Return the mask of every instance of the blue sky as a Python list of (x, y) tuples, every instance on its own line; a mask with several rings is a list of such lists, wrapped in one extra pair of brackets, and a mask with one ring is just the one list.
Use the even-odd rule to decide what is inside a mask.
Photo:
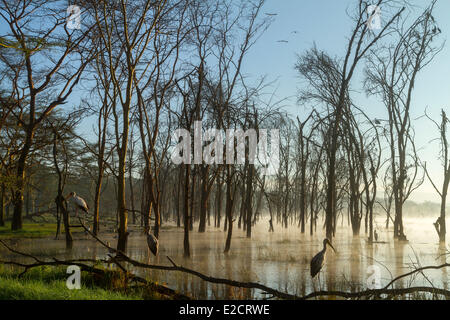
[[(260, 77), (265, 76), (271, 81), (275, 81), (273, 89), (280, 100), (289, 97), (284, 103), (287, 110), (292, 114), (302, 117), (305, 113), (304, 107), (297, 105), (296, 96), (302, 84), (294, 68), (297, 54), (301, 54), (315, 43), (319, 49), (325, 50), (334, 56), (342, 56), (345, 49), (346, 41), (352, 27), (352, 23), (345, 10), (356, 1), (343, 0), (267, 0), (263, 12), (277, 13), (272, 24), (266, 32), (252, 48), (245, 60), (243, 72), (251, 80), (257, 81)], [(412, 109), (412, 119), (423, 115), (424, 108), (428, 106), (428, 111), (434, 118), (438, 120), (441, 107), (450, 112), (450, 43), (444, 49), (427, 68), (421, 72), (416, 84)], [(439, 150), (437, 142), (429, 143), (438, 133), (434, 126), (426, 119), (412, 121), (416, 131), (417, 148), (421, 148), (420, 153), (422, 161), (427, 161), (431, 174), (439, 185), (441, 184), (442, 169), (437, 158)], [(386, 118), (384, 106), (375, 99), (367, 99), (361, 89), (360, 83), (354, 81), (355, 88), (362, 93), (356, 93), (356, 101), (371, 117)], [(442, 31), (442, 38), (447, 39), (450, 33), (450, 0), (438, 0), (434, 15)], [(432, 200), (439, 201), (428, 181), (413, 197), (416, 201)], [(92, 131), (92, 121), (85, 121), (80, 128), (84, 134), (89, 135)], [(77, 90), (65, 107), (78, 104), (82, 95)], [(430, 1), (413, 1), (415, 5), (425, 7)], [(7, 29), (5, 25), (0, 25), (0, 34), (4, 34)], [(279, 43), (278, 40), (287, 40), (289, 43)], [(381, 19), (385, 18), (382, 11)], [(361, 78), (357, 73), (356, 78)], [(421, 10), (417, 9), (416, 14)]]
[[(302, 84), (294, 68), (296, 56), (316, 43), (317, 47), (326, 51), (333, 56), (342, 56), (346, 44), (346, 40), (351, 30), (352, 22), (347, 15), (346, 10), (355, 1), (320, 0), (316, 1), (308, 0), (268, 0), (265, 6), (264, 12), (277, 13), (274, 21), (266, 32), (254, 46), (246, 59), (244, 72), (250, 78), (257, 78), (265, 75), (271, 80), (276, 80), (276, 94), (279, 99), (290, 97), (284, 104), (289, 112), (300, 117), (306, 113), (305, 108), (296, 104), (296, 96)], [(420, 74), (416, 83), (412, 108), (412, 119), (422, 116), (426, 106), (427, 111), (435, 119), (439, 120), (441, 107), (450, 112), (450, 43), (447, 43), (442, 52)], [(430, 173), (439, 186), (442, 182), (442, 169), (437, 158), (439, 150), (437, 142), (429, 142), (438, 136), (437, 129), (426, 119), (412, 120), (416, 133), (417, 148), (421, 148), (419, 154), (422, 160), (427, 162)], [(442, 31), (441, 39), (448, 39), (450, 32), (450, 0), (439, 0), (436, 6), (434, 15)], [(384, 106), (375, 99), (367, 99), (363, 93), (356, 93), (356, 100), (371, 117), (387, 118)], [(439, 200), (430, 184), (426, 182), (412, 197), (415, 201)], [(425, 7), (430, 1), (412, 1), (416, 6)], [(356, 80), (353, 84), (357, 90), (361, 89), (360, 83)], [(288, 43), (278, 43), (277, 40), (288, 40)], [(421, 11), (418, 7), (416, 14)], [(356, 78), (361, 78), (357, 73)], [(295, 35), (292, 31), (298, 31)]]

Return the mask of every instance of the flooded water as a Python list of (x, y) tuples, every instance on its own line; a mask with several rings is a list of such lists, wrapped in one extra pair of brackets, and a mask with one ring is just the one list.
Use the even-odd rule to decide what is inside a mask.
[[(326, 263), (320, 274), (320, 279), (311, 280), (309, 266), (311, 258), (322, 249), (323, 231), (318, 229), (318, 233), (311, 237), (308, 233), (302, 235), (299, 229), (293, 226), (287, 229), (275, 225), (275, 233), (269, 233), (267, 220), (260, 221), (254, 228), (252, 239), (247, 239), (243, 230), (235, 228), (230, 253), (223, 253), (226, 234), (222, 230), (211, 228), (203, 235), (194, 231), (190, 235), (192, 257), (188, 259), (183, 258), (183, 232), (181, 228), (174, 227), (163, 230), (160, 237), (160, 252), (158, 257), (149, 256), (145, 236), (137, 230), (131, 233), (127, 253), (134, 259), (152, 264), (171, 265), (166, 256), (170, 257), (177, 263), (211, 276), (243, 281), (258, 282), (267, 286), (296, 295), (304, 295), (319, 289), (354, 291), (367, 289), (367, 280), (374, 273), (373, 264), (381, 274), (381, 285), (386, 285), (392, 278), (409, 271), (418, 266), (438, 265), (446, 262), (446, 245), (440, 245), (432, 223), (434, 219), (417, 219), (405, 219), (405, 232), (410, 242), (393, 241), (392, 229), (378, 228), (379, 242), (371, 245), (367, 243), (363, 226), (359, 237), (352, 236), (351, 229), (346, 226), (339, 226), (333, 244), (337, 251), (327, 250)], [(139, 274), (196, 298), (205, 299), (260, 299), (265, 297), (259, 290), (240, 289), (208, 283), (194, 276), (178, 272), (132, 269)], [(95, 241), (81, 235), (70, 252), (65, 249), (64, 240), (35, 239), (8, 240), (15, 248), (41, 257), (76, 258), (106, 258), (107, 250)], [(447, 289), (449, 279), (446, 268), (438, 270), (425, 271), (426, 277), (421, 275), (396, 282), (396, 287), (416, 285), (434, 286)], [(0, 247), (0, 254), (11, 259), (21, 259)], [(100, 236), (115, 246), (116, 240), (111, 234)], [(377, 226), (384, 226), (380, 218)]]

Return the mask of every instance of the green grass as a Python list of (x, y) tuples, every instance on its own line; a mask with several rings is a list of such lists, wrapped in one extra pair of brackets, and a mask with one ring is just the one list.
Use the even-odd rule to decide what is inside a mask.
[[(54, 236), (56, 231), (56, 223), (23, 223), (23, 229), (14, 231), (11, 230), (11, 224), (6, 222), (6, 226), (0, 227), (0, 239), (21, 238), (39, 238), (43, 237)], [(72, 228), (70, 232), (78, 232), (82, 231), (82, 228)], [(64, 234), (64, 228), (61, 224), (61, 233)]]
[(59, 268), (43, 267), (31, 269), (19, 279), (18, 273), (5, 268), (0, 267), (0, 300), (136, 300), (145, 298), (149, 298), (148, 293), (144, 294), (143, 290), (135, 290), (132, 292), (126, 293), (121, 290), (114, 290), (110, 288), (104, 288), (96, 285), (92, 276), (88, 273), (82, 272), (81, 279), (82, 285), (80, 290), (69, 290), (66, 286), (66, 282), (68, 275), (65, 268)]

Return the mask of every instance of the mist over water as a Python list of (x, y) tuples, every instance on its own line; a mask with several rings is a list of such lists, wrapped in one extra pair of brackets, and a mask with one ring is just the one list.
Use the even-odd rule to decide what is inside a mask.
[[(231, 250), (227, 255), (223, 253), (226, 235), (222, 228), (209, 227), (206, 233), (198, 233), (195, 226), (190, 235), (192, 257), (186, 260), (183, 256), (183, 229), (167, 225), (160, 237), (160, 251), (157, 257), (149, 254), (145, 237), (139, 228), (134, 228), (129, 237), (128, 254), (131, 258), (152, 264), (171, 265), (166, 256), (171, 257), (176, 263), (211, 276), (241, 281), (257, 282), (292, 294), (303, 295), (319, 289), (326, 290), (354, 291), (368, 289), (367, 282), (373, 271), (367, 268), (372, 265), (378, 266), (381, 273), (381, 285), (385, 286), (392, 278), (410, 271), (415, 267), (442, 264), (446, 262), (446, 245), (440, 244), (432, 223), (436, 219), (418, 217), (404, 219), (405, 232), (410, 242), (394, 241), (392, 227), (385, 229), (385, 217), (379, 216), (374, 224), (379, 235), (378, 243), (368, 244), (362, 223), (361, 236), (353, 236), (350, 226), (339, 218), (336, 236), (332, 241), (337, 253), (327, 249), (326, 263), (320, 274), (320, 279), (310, 277), (310, 260), (322, 247), (324, 232), (321, 228), (323, 222), (319, 221), (317, 231), (312, 237), (309, 233), (309, 227), (305, 234), (301, 234), (299, 228), (293, 225), (286, 229), (276, 223), (274, 233), (268, 233), (269, 224), (267, 217), (258, 221), (253, 230), (251, 239), (246, 238), (245, 232), (234, 224), (233, 236)], [(240, 289), (208, 283), (194, 276), (179, 272), (136, 269), (128, 266), (133, 271), (152, 280), (200, 299), (259, 299), (266, 296), (257, 290)], [(14, 248), (44, 258), (56, 257), (65, 259), (78, 258), (107, 258), (107, 250), (94, 240), (78, 234), (72, 250), (66, 250), (64, 240), (36, 239), (7, 240)], [(445, 267), (438, 270), (426, 270), (424, 276), (407, 277), (397, 282), (396, 287), (431, 285), (447, 289), (449, 278)], [(0, 254), (5, 258), (26, 260), (0, 248)], [(112, 234), (103, 234), (100, 238), (110, 241), (111, 246), (115, 246), (117, 241)]]

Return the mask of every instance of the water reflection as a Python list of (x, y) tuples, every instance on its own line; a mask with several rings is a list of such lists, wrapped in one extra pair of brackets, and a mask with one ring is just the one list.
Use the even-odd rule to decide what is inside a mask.
[[(195, 232), (191, 234), (192, 257), (188, 259), (183, 258), (183, 230), (175, 228), (163, 229), (160, 240), (160, 252), (157, 257), (150, 255), (147, 246), (145, 236), (139, 232), (132, 232), (127, 252), (134, 259), (152, 264), (171, 265), (165, 256), (169, 256), (177, 263), (208, 275), (243, 281), (258, 282), (276, 289), (299, 295), (304, 295), (319, 287), (318, 280), (311, 280), (309, 267), (310, 259), (322, 249), (323, 234), (321, 230), (312, 237), (308, 234), (301, 234), (298, 228), (294, 227), (286, 229), (276, 225), (275, 233), (267, 233), (267, 221), (261, 220), (253, 233), (252, 239), (247, 239), (243, 230), (235, 229), (231, 251), (227, 254), (223, 253), (226, 234), (221, 230), (212, 229), (205, 233), (199, 234)], [(348, 226), (339, 227), (333, 243), (337, 251), (327, 250), (326, 263), (320, 277), (321, 289), (336, 290), (356, 290), (365, 289), (368, 276), (368, 267), (374, 264), (380, 266), (382, 285), (386, 285), (392, 278), (408, 271), (419, 262), (421, 266), (446, 263), (446, 245), (439, 244), (430, 219), (406, 219), (407, 233), (410, 243), (404, 243), (392, 240), (392, 230), (378, 229), (380, 243), (368, 244), (364, 230), (360, 237), (353, 237), (351, 230)], [(141, 275), (197, 298), (210, 299), (258, 299), (266, 297), (258, 291), (207, 283), (196, 277), (178, 272), (168, 272), (138, 269), (129, 266), (131, 270)], [(15, 242), (14, 248), (44, 258), (58, 257), (62, 259), (93, 258), (104, 259), (109, 252), (93, 240), (83, 238), (76, 240), (71, 250), (65, 250), (64, 240), (42, 239), (23, 239)], [(438, 270), (430, 270), (425, 273), (435, 286), (448, 288), (448, 274), (446, 268)], [(401, 279), (395, 286), (424, 285), (431, 285), (423, 276)], [(0, 254), (3, 259), (25, 260), (0, 247)], [(115, 246), (117, 240), (110, 234), (101, 236)]]

